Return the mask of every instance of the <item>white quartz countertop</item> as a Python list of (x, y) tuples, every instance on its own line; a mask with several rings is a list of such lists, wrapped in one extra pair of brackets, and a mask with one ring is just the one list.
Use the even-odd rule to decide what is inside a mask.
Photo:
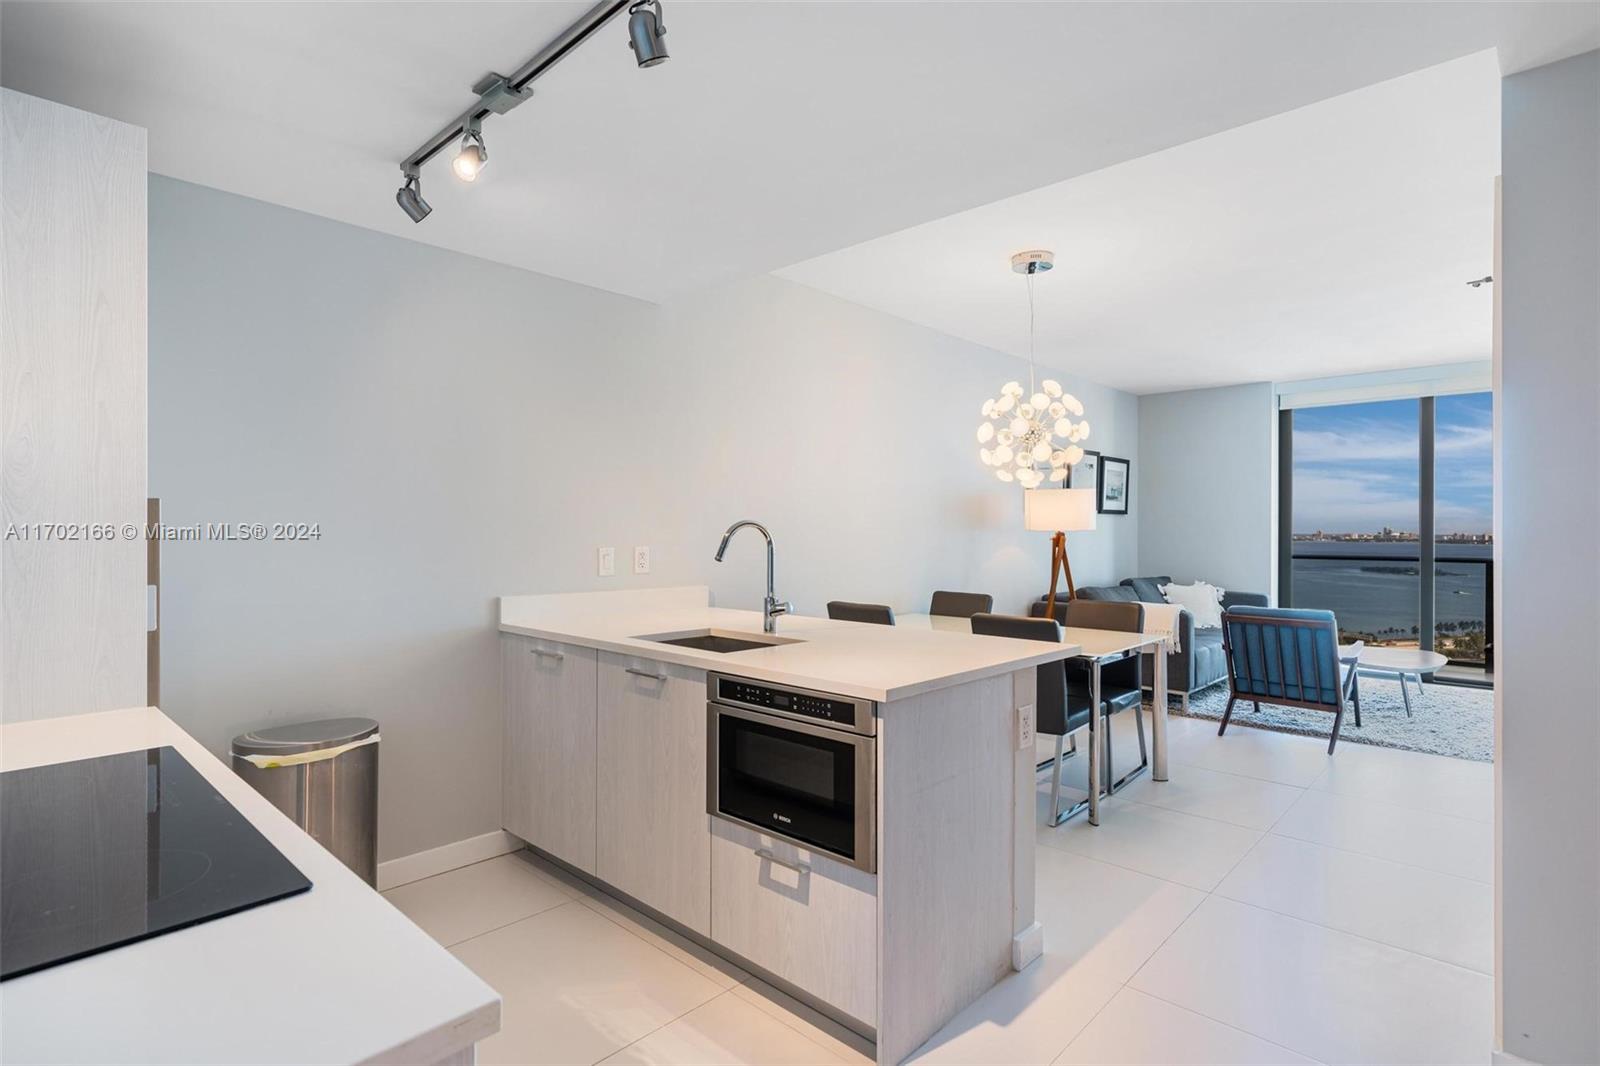
[(303, 894), (0, 982), (0, 1063), (432, 1063), (456, 1054), (500, 1029), (500, 996), (301, 830), (156, 708), (137, 708), (0, 726), (0, 769), (9, 770), (171, 745), (313, 883)]
[(799, 615), (779, 617), (775, 636), (795, 639), (794, 643), (724, 654), (647, 641), (639, 637), (708, 629), (761, 634), (760, 612), (708, 606), (708, 591), (702, 586), (629, 592), (507, 596), (500, 601), (501, 631), (793, 686), (886, 702), (1072, 656), (1078, 646), (974, 635), (968, 630), (919, 624), (889, 626), (844, 622)]

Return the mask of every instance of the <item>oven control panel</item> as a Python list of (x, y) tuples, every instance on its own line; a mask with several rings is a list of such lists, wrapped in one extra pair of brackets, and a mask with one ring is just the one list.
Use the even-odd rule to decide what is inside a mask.
[(788, 688), (751, 680), (712, 674), (707, 677), (711, 698), (718, 702), (769, 711), (777, 714), (832, 724), (842, 728), (865, 733), (874, 733), (873, 702), (808, 690)]

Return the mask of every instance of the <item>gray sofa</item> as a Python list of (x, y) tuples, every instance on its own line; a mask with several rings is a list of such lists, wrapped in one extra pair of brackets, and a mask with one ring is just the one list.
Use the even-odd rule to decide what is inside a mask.
[[(1168, 693), (1178, 693), (1186, 709), (1190, 694), (1227, 679), (1227, 668), (1222, 647), (1222, 630), (1218, 628), (1196, 629), (1192, 613), (1180, 611), (1178, 633), (1181, 651), (1168, 655)], [(1076, 594), (1082, 599), (1164, 603), (1158, 586), (1172, 582), (1168, 575), (1125, 579), (1117, 586), (1079, 586)], [(1222, 602), (1224, 609), (1241, 606), (1269, 606), (1268, 596), (1262, 594), (1224, 590)], [(1046, 596), (1041, 596), (1031, 609), (1033, 616), (1044, 615)], [(1144, 677), (1153, 677), (1151, 657), (1147, 654), (1144, 665)]]

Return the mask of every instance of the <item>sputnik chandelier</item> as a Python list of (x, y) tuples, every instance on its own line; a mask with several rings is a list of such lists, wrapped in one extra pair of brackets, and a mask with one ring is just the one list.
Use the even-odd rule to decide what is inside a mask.
[(1032, 489), (1047, 481), (1059, 483), (1065, 480), (1071, 467), (1085, 456), (1079, 442), (1087, 439), (1091, 430), (1080, 401), (1062, 389), (1059, 383), (1049, 378), (1035, 384), (1034, 347), (1034, 277), (1053, 268), (1053, 252), (1035, 249), (1012, 255), (1012, 269), (1026, 278), (1029, 310), (1029, 382), (1026, 391), (1017, 380), (1004, 384), (998, 397), (984, 401), (981, 411), (984, 420), (977, 429), (980, 460), (993, 470), (998, 480)]

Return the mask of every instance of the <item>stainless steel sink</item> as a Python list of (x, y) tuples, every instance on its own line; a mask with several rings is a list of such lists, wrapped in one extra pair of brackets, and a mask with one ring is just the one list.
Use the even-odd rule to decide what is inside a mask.
[(692, 631), (638, 636), (634, 639), (724, 654), (804, 642), (794, 638), (785, 638), (743, 631), (705, 629)]

